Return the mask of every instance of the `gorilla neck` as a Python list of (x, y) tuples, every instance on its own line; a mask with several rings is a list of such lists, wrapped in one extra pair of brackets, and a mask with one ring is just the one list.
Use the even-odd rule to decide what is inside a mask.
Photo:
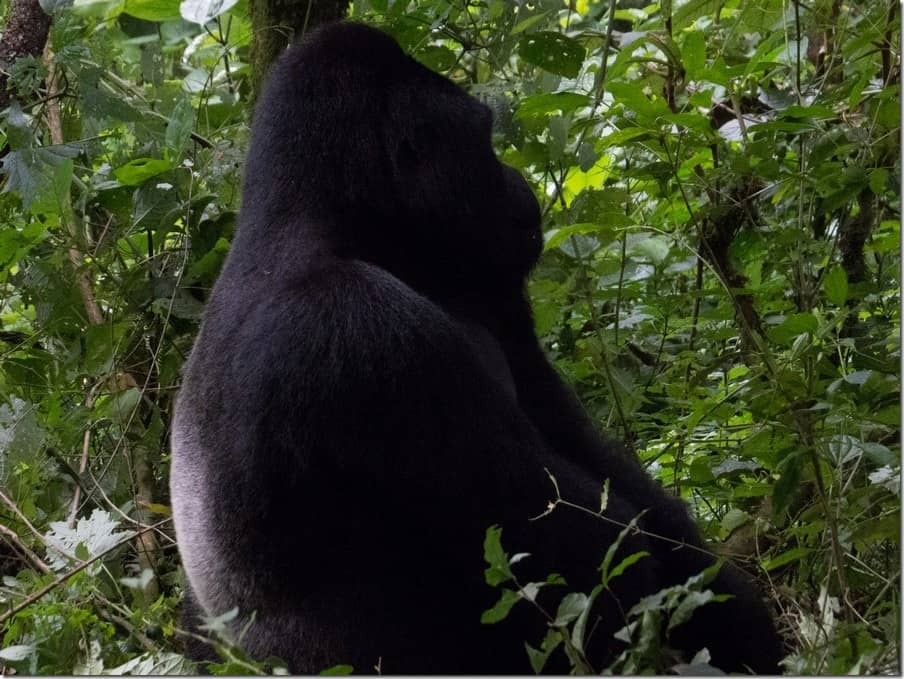
[(285, 277), (310, 275), (336, 261), (361, 260), (385, 270), (413, 289), (438, 304), (489, 328), (500, 321), (500, 309), (524, 315), (524, 278), (506, 272), (489, 256), (476, 261), (473, 254), (463, 253), (461, 244), (444, 237), (452, 228), (436, 227), (425, 233), (396, 224), (392, 227), (389, 219), (374, 218), (371, 225), (365, 217), (326, 220), (300, 215), (291, 216), (271, 210), (253, 220), (240, 221), (228, 265), (229, 273), (246, 278), (265, 272)]

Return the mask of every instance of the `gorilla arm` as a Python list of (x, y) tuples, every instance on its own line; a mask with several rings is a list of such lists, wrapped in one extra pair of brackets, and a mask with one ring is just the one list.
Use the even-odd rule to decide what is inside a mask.
[[(683, 542), (692, 548), (677, 548), (673, 542), (651, 538), (651, 546), (659, 561), (668, 564), (667, 582), (662, 585), (678, 584), (712, 564), (715, 558), (700, 551), (704, 545), (683, 501), (668, 495), (621, 445), (605, 440), (598, 432), (574, 393), (563, 381), (544, 354), (533, 332), (532, 323), (523, 318), (510, 326), (518, 330), (509, 334), (502, 342), (517, 391), (519, 405), (547, 443), (558, 454), (585, 469), (596, 479), (610, 479), (612, 490), (632, 499), (639, 507), (648, 510), (641, 521), (642, 527), (651, 533)], [(712, 663), (726, 671), (742, 671), (749, 667), (760, 673), (778, 674), (778, 662), (782, 655), (781, 644), (760, 593), (749, 577), (730, 564), (724, 564), (710, 588), (717, 593), (731, 594), (733, 598), (725, 603), (707, 606), (697, 611), (689, 622), (678, 628), (673, 635), (675, 643), (691, 652), (707, 644), (712, 655)], [(745, 631), (735, 635), (730, 631), (736, 620), (745, 620)], [(531, 313), (522, 307), (522, 315), (529, 319)]]

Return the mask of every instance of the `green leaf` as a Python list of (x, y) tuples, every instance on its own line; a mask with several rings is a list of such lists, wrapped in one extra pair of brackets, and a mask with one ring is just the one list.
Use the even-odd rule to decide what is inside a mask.
[(160, 22), (180, 19), (180, 13), (179, 0), (125, 0), (123, 7), (123, 12), (144, 20)]
[(823, 287), (827, 299), (835, 305), (840, 307), (844, 305), (847, 300), (848, 294), (848, 282), (847, 275), (844, 269), (839, 266), (836, 266), (829, 270), (825, 275), (823, 279)]
[(646, 139), (651, 137), (652, 132), (648, 129), (640, 127), (634, 127), (616, 131), (598, 140), (595, 145), (597, 150), (601, 151), (612, 146), (622, 146), (629, 142), (640, 139)]
[[(192, 668), (190, 661), (180, 654), (167, 652), (142, 653), (123, 664), (114, 667), (105, 669), (102, 674), (116, 676), (163, 676), (192, 674)], [(236, 672), (247, 671), (247, 666), (238, 667)]]
[(808, 555), (813, 550), (803, 547), (796, 547), (782, 553), (774, 558), (767, 561), (762, 564), (762, 568), (767, 571), (770, 571), (798, 560)]
[(643, 258), (647, 259), (656, 264), (660, 263), (665, 260), (669, 253), (669, 241), (662, 237), (656, 236), (651, 236), (635, 242), (631, 245), (630, 249), (633, 254), (639, 255)]
[(868, 181), (871, 191), (877, 195), (882, 195), (886, 187), (888, 181), (889, 171), (885, 168), (878, 168), (869, 173), (869, 181)]
[(141, 120), (141, 114), (129, 102), (127, 98), (113, 94), (104, 83), (105, 72), (100, 68), (86, 67), (78, 70), (78, 89), (81, 100), (81, 111), (85, 116), (102, 120), (110, 117), (127, 122)]
[(704, 35), (701, 31), (691, 31), (686, 35), (682, 49), (682, 56), (687, 77), (691, 79), (697, 79), (698, 74), (704, 70), (706, 63), (706, 47)]
[(731, 532), (750, 521), (751, 517), (748, 513), (740, 509), (732, 508), (723, 517), (720, 524), (723, 529), (728, 532)]
[(14, 99), (10, 102), (7, 114), (7, 118), (6, 139), (11, 149), (15, 151), (25, 148), (30, 148), (34, 142), (34, 135), (30, 123), (30, 118), (24, 113), (16, 99)]
[(57, 10), (67, 6), (70, 4), (71, 0), (39, 0), (39, 4), (42, 10), (48, 15), (52, 16)]
[(589, 99), (588, 95), (566, 92), (533, 95), (526, 97), (519, 102), (515, 117), (521, 119), (557, 113), (566, 113), (589, 105)]
[(457, 55), (447, 47), (438, 45), (428, 45), (414, 55), (420, 62), (432, 70), (439, 72), (447, 71), (455, 65), (457, 61)]
[(522, 597), (519, 592), (503, 588), (501, 597), (491, 609), (484, 611), (481, 617), (481, 623), (486, 624), (495, 624), (505, 619), (508, 615), (511, 609)]
[(121, 183), (130, 186), (137, 186), (149, 179), (171, 169), (171, 164), (165, 160), (149, 158), (137, 158), (114, 170), (113, 174)]
[(134, 411), (141, 399), (141, 391), (136, 388), (131, 388), (119, 392), (103, 400), (99, 399), (95, 407), (96, 416), (98, 420), (107, 418), (116, 422), (124, 423), (130, 420)]
[(659, 97), (653, 100), (649, 99), (644, 93), (642, 88), (635, 83), (619, 82), (613, 82), (608, 85), (608, 90), (617, 101), (646, 120), (655, 121), (660, 117), (670, 115), (671, 111), (663, 98)]
[(541, 673), (547, 661), (551, 651), (542, 651), (535, 649), (526, 642), (525, 643), (525, 649), (528, 655), (532, 670), (538, 675)]
[(608, 582), (610, 582), (614, 579), (622, 574), (632, 565), (644, 557), (649, 556), (649, 552), (641, 550), (626, 557), (615, 566), (609, 573)]
[(649, 31), (644, 34), (643, 39), (654, 44), (658, 48), (662, 51), (671, 65), (677, 70), (683, 69), (681, 58), (681, 53), (677, 45), (671, 37), (666, 33), (662, 33)]
[(501, 544), (502, 529), (497, 526), (491, 526), (486, 532), (484, 543), (484, 559), (491, 566), (485, 570), (485, 581), (492, 586), (496, 586), (513, 578), (508, 558)]
[(588, 596), (582, 593), (569, 593), (562, 600), (558, 608), (553, 625), (563, 627), (575, 620), (582, 614), (590, 603)]
[(646, 512), (645, 510), (636, 516), (622, 529), (614, 542), (609, 546), (599, 569), (601, 573), (601, 578), (603, 586), (607, 586), (611, 576), (610, 567), (614, 559), (616, 553), (619, 547), (628, 535), (636, 530), (638, 521)]
[(34, 646), (30, 645), (12, 645), (0, 650), (0, 659), (15, 662), (24, 660), (30, 656), (35, 650)]
[(19, 196), (24, 206), (36, 214), (60, 214), (63, 209), (69, 193), (73, 174), (73, 160), (61, 156), (48, 148), (25, 149), (7, 154), (2, 161), (3, 172), (9, 177), (3, 188), (3, 192), (13, 192)]
[(676, 31), (691, 23), (698, 18), (702, 16), (714, 14), (722, 3), (717, 0), (689, 0), (674, 11), (672, 15), (673, 29)]
[(674, 628), (688, 621), (696, 609), (711, 602), (714, 597), (714, 593), (708, 589), (703, 591), (692, 591), (687, 593), (682, 599), (671, 616), (666, 631), (670, 631)]
[(533, 648), (529, 644), (525, 643), (525, 648), (528, 654), (532, 669), (538, 674), (542, 671), (549, 657), (563, 642), (563, 636), (557, 629), (549, 628), (539, 650)]
[(587, 630), (587, 626), (593, 606), (600, 593), (604, 591), (603, 585), (598, 585), (593, 588), (588, 598), (587, 604), (572, 628), (571, 639), (572, 644), (578, 651), (583, 652), (586, 639)]
[(585, 48), (575, 40), (561, 34), (552, 32), (537, 32), (522, 37), (519, 43), (519, 56), (527, 62), (553, 73), (571, 78), (576, 77), (579, 73), (585, 57)]
[(548, 10), (529, 17), (515, 24), (510, 33), (512, 35), (516, 35), (525, 31), (533, 26), (545, 18), (549, 14), (549, 10)]
[(166, 147), (165, 151), (167, 158), (171, 164), (175, 165), (179, 163), (183, 151), (193, 131), (196, 115), (189, 98), (185, 97), (178, 102), (171, 113), (167, 124), (165, 138)]
[(350, 665), (336, 665), (320, 672), (319, 675), (324, 676), (344, 676), (351, 675), (355, 669)]
[(183, 19), (190, 22), (204, 25), (209, 21), (226, 12), (237, 4), (238, 0), (183, 0), (179, 6), (179, 11)]
[(108, 20), (112, 19), (121, 14), (124, 8), (124, 0), (74, 0), (72, 6), (75, 13), (80, 16), (93, 17), (102, 17)]
[(552, 229), (545, 234), (546, 242), (544, 248), (545, 252), (551, 250), (559, 246), (570, 237), (576, 235), (584, 235), (602, 233), (608, 232), (607, 228), (595, 223), (581, 223), (567, 226), (557, 229)]
[(797, 336), (803, 333), (815, 333), (818, 328), (818, 321), (815, 316), (809, 313), (800, 313), (798, 314), (790, 314), (777, 326), (769, 330), (768, 334), (771, 340), (780, 344), (790, 345)]

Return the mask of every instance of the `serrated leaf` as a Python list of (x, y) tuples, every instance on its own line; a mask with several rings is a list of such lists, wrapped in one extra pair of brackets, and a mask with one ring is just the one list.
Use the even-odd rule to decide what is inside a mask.
[(9, 177), (3, 188), (3, 192), (13, 192), (19, 196), (24, 206), (34, 213), (59, 214), (68, 196), (73, 174), (73, 164), (71, 159), (61, 158), (58, 154), (43, 148), (27, 148), (7, 154), (2, 161), (3, 172)]
[(138, 121), (141, 117), (140, 113), (132, 107), (127, 98), (113, 95), (106, 86), (101, 84), (105, 73), (99, 68), (81, 68), (78, 73), (79, 92), (81, 100), (81, 111), (84, 115), (101, 120), (110, 117), (126, 122)]
[(106, 670), (103, 674), (117, 676), (152, 676), (183, 675), (191, 673), (191, 663), (182, 655), (169, 652), (161, 653), (145, 653), (134, 658), (119, 666)]
[[(47, 553), (49, 564), (54, 570), (61, 571), (72, 566), (67, 555), (73, 555), (83, 560), (95, 557), (105, 553), (134, 534), (132, 530), (118, 531), (119, 523), (105, 510), (95, 509), (89, 517), (80, 517), (73, 528), (65, 521), (51, 522), (45, 537), (49, 548)], [(96, 563), (90, 572), (95, 573), (101, 568), (101, 563)]]
[(584, 47), (573, 39), (558, 33), (545, 31), (526, 35), (520, 39), (518, 52), (520, 57), (529, 63), (542, 68), (546, 71), (571, 78), (576, 77), (580, 71), (586, 53)]

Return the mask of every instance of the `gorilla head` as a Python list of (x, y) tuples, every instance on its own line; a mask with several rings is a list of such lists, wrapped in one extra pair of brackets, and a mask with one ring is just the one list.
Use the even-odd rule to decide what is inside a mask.
[(395, 273), (420, 290), (439, 295), (462, 291), (462, 286), (485, 288), (505, 282), (521, 282), (541, 252), (540, 217), (537, 202), (522, 176), (496, 159), (491, 143), (492, 115), (489, 108), (405, 54), (389, 36), (358, 23), (329, 25), (291, 48), (275, 67), (256, 110), (245, 182), (244, 202), (267, 207), (244, 215), (242, 227), (259, 246), (279, 229), (297, 229), (301, 219), (313, 222), (323, 231), (318, 235), (344, 256), (360, 257)]

